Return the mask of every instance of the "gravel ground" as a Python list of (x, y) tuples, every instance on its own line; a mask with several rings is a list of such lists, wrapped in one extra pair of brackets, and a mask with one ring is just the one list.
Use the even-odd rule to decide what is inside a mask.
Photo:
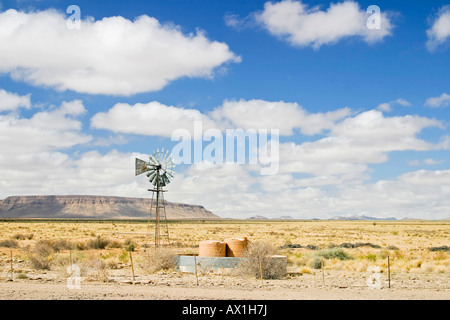
[(345, 274), (335, 271), (329, 271), (324, 276), (311, 274), (295, 275), (282, 280), (261, 280), (225, 275), (212, 275), (200, 276), (197, 281), (194, 275), (175, 272), (155, 274), (141, 277), (137, 276), (133, 283), (130, 276), (122, 275), (109, 275), (107, 281), (94, 281), (90, 279), (80, 278), (79, 288), (73, 287), (76, 283), (57, 274), (49, 273), (32, 275), (26, 279), (0, 280), (0, 300), (108, 300), (112, 299), (131, 300), (201, 300), (205, 299), (234, 300), (307, 300), (311, 299), (332, 300), (450, 300), (450, 287), (448, 274), (393, 274), (390, 289), (385, 275), (381, 273), (376, 283), (381, 286), (371, 285), (371, 275), (364, 273)]

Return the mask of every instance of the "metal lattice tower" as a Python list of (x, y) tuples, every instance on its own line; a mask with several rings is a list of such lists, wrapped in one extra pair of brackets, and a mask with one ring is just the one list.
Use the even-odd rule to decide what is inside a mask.
[[(152, 192), (152, 198), (150, 210), (149, 225), (150, 228), (150, 221), (154, 212), (155, 219), (154, 232), (155, 240), (155, 247), (158, 248), (164, 244), (169, 244), (169, 236), (166, 213), (165, 207), (164, 192), (163, 187), (170, 183), (170, 178), (172, 178), (174, 165), (169, 154), (169, 149), (164, 152), (163, 148), (160, 152), (158, 148), (156, 153), (149, 157), (149, 161), (146, 162), (137, 158), (135, 160), (135, 176), (146, 172), (150, 182), (153, 186), (153, 188), (147, 190)], [(162, 240), (166, 242), (162, 244)]]

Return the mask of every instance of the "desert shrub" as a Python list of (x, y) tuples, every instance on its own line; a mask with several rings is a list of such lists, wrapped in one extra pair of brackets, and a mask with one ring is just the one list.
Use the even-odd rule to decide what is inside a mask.
[(366, 246), (371, 247), (376, 249), (380, 249), (382, 247), (380, 246), (375, 244), (369, 243), (353, 243), (355, 244), (349, 243), (343, 243), (339, 245), (336, 245), (332, 244), (327, 247), (329, 248), (333, 248), (337, 247), (344, 248), (357, 248)]
[(436, 260), (443, 260), (447, 259), (447, 253), (442, 251), (439, 251), (435, 253), (433, 259)]
[(393, 245), (390, 245), (385, 249), (390, 250), (399, 250), (399, 248)]
[(311, 262), (310, 267), (314, 269), (321, 269), (323, 265), (323, 259), (321, 257), (317, 256), (313, 257), (313, 258)]
[(316, 255), (320, 257), (322, 257), (326, 259), (331, 259), (335, 258), (341, 260), (346, 260), (353, 259), (353, 257), (346, 252), (341, 248), (335, 248), (324, 249), (317, 252)]
[(117, 257), (111, 256), (105, 259), (104, 258), (104, 262), (106, 266), (106, 268), (111, 269), (119, 269), (119, 262)]
[(377, 259), (377, 255), (372, 253), (368, 253), (366, 256), (366, 259), (370, 261), (376, 261)]
[(13, 239), (8, 239), (0, 241), (0, 247), (12, 248), (16, 248), (20, 246), (19, 245), (17, 241)]
[(380, 246), (375, 244), (369, 243), (355, 243), (354, 245), (354, 249), (355, 248), (366, 246), (371, 247), (376, 249), (380, 249), (382, 247)]
[(439, 251), (450, 252), (450, 247), (443, 245), (444, 246), (436, 247), (430, 247), (429, 250), (432, 251)]
[(100, 237), (102, 236), (97, 236), (97, 237), (88, 241), (88, 248), (93, 249), (105, 249), (106, 247), (110, 242), (110, 240)]
[(119, 262), (124, 263), (124, 264), (128, 263), (129, 259), (129, 252), (127, 250), (123, 250), (121, 254), (118, 257)]
[(299, 244), (294, 244), (288, 243), (284, 245), (278, 248), (281, 249), (286, 249), (297, 248), (301, 248), (303, 247)]
[(146, 256), (144, 256), (143, 260), (142, 267), (146, 272), (151, 273), (155, 273), (162, 270), (168, 270), (176, 268), (176, 259), (174, 253), (168, 249), (164, 248), (159, 248), (154, 250), (150, 250)]
[(108, 245), (107, 243), (106, 248), (121, 248), (123, 247), (123, 243), (121, 241), (117, 240), (109, 240)]
[(27, 274), (23, 273), (24, 272), (19, 272), (17, 275), (17, 279), (28, 279), (28, 278)]
[(34, 236), (34, 234), (16, 234), (12, 236), (12, 239), (19, 240), (31, 240)]
[(133, 251), (135, 250), (137, 246), (133, 239), (127, 238), (124, 242), (124, 246), (126, 251)]
[(58, 239), (50, 242), (50, 244), (52, 247), (54, 251), (59, 252), (63, 250), (71, 250), (75, 249), (76, 245), (69, 240), (65, 239)]
[(74, 247), (73, 250), (78, 250), (80, 251), (87, 250), (89, 249), (89, 245), (87, 241), (74, 241), (73, 244)]
[(38, 240), (35, 244), (28, 257), (31, 264), (34, 269), (40, 269), (44, 270), (46, 269), (50, 269), (52, 261), (54, 251), (49, 241), (43, 240)]
[(277, 254), (277, 250), (269, 241), (256, 241), (250, 243), (242, 258), (242, 261), (239, 267), (239, 273), (255, 277), (261, 279), (261, 274), (263, 279), (278, 279), (285, 276), (285, 266), (281, 264), (279, 260), (270, 257)]
[(90, 256), (89, 258), (84, 260), (82, 266), (82, 267), (85, 271), (83, 272), (86, 273), (86, 278), (89, 280), (107, 281), (108, 279), (108, 275), (107, 264), (103, 261), (101, 257), (97, 256)]

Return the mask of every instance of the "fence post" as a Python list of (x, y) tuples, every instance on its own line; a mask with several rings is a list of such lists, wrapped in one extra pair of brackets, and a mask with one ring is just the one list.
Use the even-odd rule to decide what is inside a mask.
[(387, 258), (388, 258), (388, 288), (391, 288), (390, 279), (390, 259), (389, 254)]
[(260, 255), (259, 260), (260, 273), (261, 281), (261, 285), (263, 285), (263, 276), (262, 261), (262, 255)]
[(196, 257), (194, 254), (194, 267), (196, 280), (196, 284), (198, 287), (198, 281), (197, 266)]
[(324, 261), (322, 257), (321, 262), (322, 275), (323, 285), (325, 286), (324, 270)]
[(132, 278), (134, 284), (135, 281), (134, 267), (133, 264), (132, 253), (130, 250), (129, 256), (130, 254), (130, 259), (132, 271)]
[(14, 277), (13, 261), (13, 253), (11, 248), (10, 253), (10, 259), (11, 257), (10, 266), (10, 274), (11, 272), (10, 278), (11, 276), (10, 280), (13, 281)]

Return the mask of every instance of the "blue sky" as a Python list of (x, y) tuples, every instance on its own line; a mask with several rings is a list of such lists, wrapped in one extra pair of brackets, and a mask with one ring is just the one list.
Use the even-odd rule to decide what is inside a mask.
[[(208, 1), (0, 1), (0, 121), (2, 147), (0, 151), (0, 198), (20, 194), (92, 194), (147, 197), (145, 177), (133, 177), (134, 157), (144, 158), (158, 148), (172, 149), (177, 143), (169, 139), (175, 129), (192, 130), (193, 121), (202, 121), (204, 129), (279, 129), (279, 170), (271, 176), (260, 175), (260, 164), (186, 164), (178, 166), (166, 199), (173, 201), (200, 204), (223, 217), (245, 218), (256, 214), (272, 217), (290, 215), (296, 218), (327, 218), (337, 215), (368, 215), (380, 217), (441, 219), (450, 217), (450, 129), (450, 3), (443, 1), (421, 2), (391, 1)], [(374, 4), (381, 9), (381, 30), (368, 30), (366, 7)], [(66, 13), (67, 7), (75, 4), (81, 9), (80, 29), (71, 29), (65, 24), (71, 15)]]

